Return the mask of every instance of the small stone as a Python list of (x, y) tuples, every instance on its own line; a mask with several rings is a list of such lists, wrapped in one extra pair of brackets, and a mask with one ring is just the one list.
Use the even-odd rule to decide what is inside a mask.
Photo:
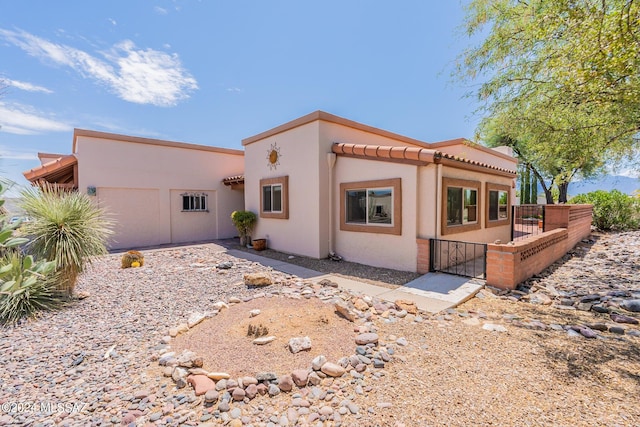
[(212, 403), (217, 401), (219, 397), (219, 392), (215, 390), (215, 388), (207, 391), (204, 396), (205, 402)]
[(291, 376), (289, 375), (285, 375), (281, 377), (280, 377), (278, 381), (278, 386), (281, 391), (288, 392), (292, 390), (293, 386), (293, 380)]
[(289, 347), (290, 351), (294, 354), (298, 353), (302, 351), (310, 350), (312, 346), (311, 339), (307, 336), (303, 337), (294, 337), (289, 340)]
[(407, 339), (403, 337), (396, 339), (396, 343), (401, 346), (407, 346), (408, 344)]
[(239, 387), (235, 387), (237, 388), (234, 388), (232, 393), (232, 397), (234, 401), (241, 401), (245, 399), (246, 394), (245, 390)]
[(213, 304), (213, 308), (219, 311), (222, 311), (223, 309), (227, 309), (229, 308), (228, 304), (223, 301), (219, 301)]
[(350, 321), (353, 322), (359, 317), (351, 310), (346, 302), (342, 300), (337, 300), (334, 304), (335, 311), (341, 316)]
[(278, 375), (274, 372), (261, 372), (256, 375), (256, 379), (260, 382), (267, 381), (272, 381), (276, 380), (277, 376)]
[(415, 302), (407, 300), (406, 300), (399, 299), (394, 302), (396, 306), (399, 310), (404, 310), (411, 314), (417, 314), (418, 310), (416, 306)]
[(230, 374), (222, 372), (209, 372), (207, 375), (207, 377), (215, 381), (219, 381), (220, 380), (225, 379), (225, 380), (230, 378)]
[(190, 315), (187, 321), (188, 328), (192, 328), (201, 322), (205, 319), (205, 315), (204, 314), (199, 312), (195, 312)]
[(364, 334), (359, 334), (355, 339), (356, 344), (360, 345), (364, 345), (372, 343), (375, 344), (378, 342), (379, 338), (377, 334), (375, 333), (362, 333)]
[(636, 319), (632, 317), (620, 314), (615, 313), (611, 313), (610, 316), (611, 320), (617, 323), (634, 324), (639, 324), (640, 322)]
[(268, 388), (268, 392), (269, 396), (273, 397), (279, 394), (280, 394), (281, 390), (280, 389), (277, 385), (273, 384), (269, 384)]
[(233, 266), (233, 262), (231, 261), (226, 261), (216, 265), (216, 268), (219, 269), (231, 269)]
[(354, 308), (359, 311), (365, 311), (369, 309), (369, 305), (363, 300), (361, 298), (357, 298), (354, 302)]
[(549, 296), (544, 293), (540, 292), (537, 292), (529, 296), (529, 301), (531, 304), (544, 305), (550, 305), (552, 304), (552, 300)]
[(315, 357), (312, 361), (312, 369), (315, 371), (319, 371), (323, 365), (327, 362), (327, 358), (323, 355), (320, 355)]
[(490, 323), (485, 323), (482, 328), (483, 330), (499, 332), (507, 332), (507, 330), (504, 326)]
[(247, 398), (252, 399), (257, 395), (259, 391), (258, 386), (257, 384), (249, 384), (245, 389), (245, 393)]
[(628, 311), (633, 312), (640, 312), (640, 299), (633, 299), (629, 300), (625, 300), (620, 303), (620, 307)]
[(620, 335), (624, 335), (625, 333), (625, 329), (621, 327), (616, 326), (612, 326), (610, 327), (609, 328), (609, 332)]
[(249, 273), (245, 274), (243, 278), (245, 285), (250, 286), (267, 286), (273, 284), (272, 278), (270, 274), (266, 272), (259, 272), (257, 273)]
[(252, 318), (258, 316), (261, 312), (261, 310), (259, 309), (254, 309), (249, 311), (249, 317)]
[(327, 375), (333, 377), (341, 377), (347, 371), (341, 366), (331, 362), (328, 362), (321, 366), (321, 371)]
[(215, 390), (216, 384), (213, 380), (208, 377), (204, 375), (189, 375), (187, 378), (188, 383), (191, 384), (195, 391), (196, 396), (202, 395), (206, 393), (207, 391), (211, 390)]
[(276, 336), (266, 336), (264, 337), (260, 337), (253, 340), (252, 343), (256, 345), (265, 345), (272, 342), (276, 339)]
[(306, 386), (308, 381), (309, 371), (305, 369), (298, 369), (293, 371), (291, 376), (293, 381), (295, 385), (301, 388)]

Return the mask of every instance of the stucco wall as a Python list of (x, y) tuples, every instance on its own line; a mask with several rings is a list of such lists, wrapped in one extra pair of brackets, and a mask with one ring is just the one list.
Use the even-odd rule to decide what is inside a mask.
[[(481, 243), (492, 243), (498, 240), (505, 243), (511, 240), (511, 225), (507, 224), (490, 228), (486, 228), (486, 206), (487, 202), (486, 183), (490, 183), (508, 186), (511, 190), (510, 195), (509, 215), (511, 215), (511, 206), (515, 201), (515, 191), (512, 187), (513, 180), (511, 178), (492, 175), (445, 166), (442, 166), (442, 177), (480, 182), (480, 191), (478, 195), (478, 221), (481, 229), (457, 233), (455, 232), (443, 235), (441, 227), (442, 221), (446, 222), (446, 217), (443, 213), (442, 204), (442, 197), (438, 197), (438, 209), (439, 215), (438, 228), (436, 236), (440, 239), (472, 242)], [(445, 187), (440, 190), (446, 192)]]
[[(266, 238), (269, 247), (280, 251), (318, 258), (326, 255), (320, 253), (320, 211), (327, 208), (325, 204), (321, 205), (320, 194), (319, 170), (321, 166), (326, 167), (325, 154), (320, 155), (319, 136), (319, 122), (315, 121), (249, 144), (245, 148), (245, 208), (258, 214), (258, 221), (252, 237), (257, 238)], [(260, 179), (277, 177), (288, 176), (289, 219), (260, 217)], [(273, 146), (280, 152), (278, 164), (273, 167), (269, 167), (268, 155)]]
[[(395, 269), (405, 271), (416, 271), (417, 248), (416, 243), (416, 219), (415, 214), (417, 206), (417, 166), (385, 162), (338, 157), (335, 168), (334, 203), (334, 211), (338, 222), (336, 226), (335, 245), (336, 252), (346, 260), (375, 266)], [(340, 214), (340, 198), (344, 196), (339, 191), (340, 183), (346, 183), (390, 179), (401, 178), (402, 204), (402, 226), (400, 235), (395, 235), (365, 232), (344, 231), (340, 230), (339, 218)]]
[[(198, 236), (206, 222), (208, 231), (196, 240), (232, 237), (237, 233), (228, 216), (234, 210), (244, 208), (242, 191), (235, 191), (223, 185), (221, 181), (225, 177), (241, 173), (244, 167), (243, 155), (111, 140), (106, 138), (77, 136), (75, 153), (78, 160), (79, 190), (86, 193), (88, 186), (97, 187), (97, 200), (111, 199), (127, 192), (114, 191), (144, 189), (157, 191), (157, 227), (130, 227), (135, 219), (149, 217), (148, 200), (126, 196), (127, 204), (120, 200), (112, 202), (117, 211), (117, 219), (126, 223), (119, 228), (135, 234), (135, 240), (131, 235), (115, 234), (112, 248), (137, 247), (173, 242), (172, 235), (185, 242), (185, 236)], [(191, 213), (188, 215), (207, 215), (206, 219), (195, 221), (193, 216), (185, 217), (183, 222), (174, 217), (172, 222), (171, 190), (182, 189), (193, 191), (205, 191), (210, 193), (210, 205), (218, 208), (207, 213)], [(112, 188), (106, 197), (100, 194), (102, 188)]]

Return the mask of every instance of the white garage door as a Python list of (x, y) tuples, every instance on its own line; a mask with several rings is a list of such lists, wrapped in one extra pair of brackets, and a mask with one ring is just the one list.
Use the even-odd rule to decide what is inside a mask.
[(114, 234), (110, 241), (111, 249), (138, 248), (155, 245), (163, 243), (160, 222), (159, 189), (131, 189), (99, 187), (97, 191), (98, 200), (115, 222)]

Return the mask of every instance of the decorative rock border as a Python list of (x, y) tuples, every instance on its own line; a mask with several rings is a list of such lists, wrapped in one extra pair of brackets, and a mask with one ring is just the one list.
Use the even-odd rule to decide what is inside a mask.
[[(293, 393), (290, 407), (295, 409), (295, 414), (289, 413), (289, 418), (308, 412), (306, 422), (327, 421), (340, 422), (343, 416), (358, 415), (359, 409), (352, 401), (344, 400), (336, 411), (329, 403), (311, 411), (312, 402), (307, 398), (310, 394), (314, 399), (325, 400), (327, 395), (332, 396), (336, 393), (332, 380), (341, 379), (361, 383), (367, 373), (378, 379), (386, 374), (382, 369), (392, 361), (397, 347), (408, 345), (404, 337), (387, 344), (381, 343), (375, 326), (371, 321), (376, 315), (387, 321), (404, 318), (409, 314), (419, 315), (414, 302), (401, 300), (391, 303), (337, 289), (337, 284), (326, 279), (315, 285), (306, 281), (296, 282), (298, 290), (281, 296), (299, 299), (317, 298), (326, 303), (332, 303), (337, 314), (352, 322), (360, 321), (362, 325), (354, 326), (354, 353), (335, 362), (330, 361), (323, 355), (316, 356), (309, 367), (297, 369), (288, 374), (278, 376), (275, 372), (259, 372), (252, 376), (233, 378), (226, 372), (209, 371), (203, 367), (203, 359), (193, 352), (186, 350), (177, 355), (169, 349), (171, 338), (191, 329), (208, 317), (212, 317), (232, 305), (244, 302), (236, 297), (213, 304), (214, 310), (208, 313), (192, 313), (186, 321), (169, 330), (169, 336), (163, 337), (164, 348), (158, 358), (158, 364), (163, 367), (163, 374), (173, 380), (178, 390), (191, 385), (196, 396), (202, 396), (205, 408), (214, 409), (217, 418), (230, 423), (238, 420), (239, 411), (233, 414), (231, 404), (242, 402), (246, 404), (258, 396), (274, 397), (282, 393)], [(244, 276), (246, 286), (267, 286), (272, 283), (268, 272)], [(295, 345), (308, 346), (303, 336)], [(249, 317), (254, 318), (259, 315), (259, 311), (249, 311)], [(266, 296), (266, 293), (260, 293), (244, 301)], [(362, 394), (366, 391), (358, 384), (356, 394)], [(268, 340), (272, 337), (261, 337)]]

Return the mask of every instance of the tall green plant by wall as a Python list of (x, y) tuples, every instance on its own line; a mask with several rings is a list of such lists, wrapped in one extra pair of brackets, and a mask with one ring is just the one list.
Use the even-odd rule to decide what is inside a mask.
[[(32, 256), (22, 254), (19, 247), (27, 243), (28, 239), (15, 236), (15, 229), (21, 225), (20, 223), (8, 224), (4, 215), (0, 219), (1, 226), (0, 231), (0, 324), (8, 324), (15, 323), (25, 316), (32, 316), (40, 310), (56, 308), (61, 303), (57, 289), (56, 278), (54, 274), (55, 262), (49, 262), (42, 260), (35, 262)], [(0, 207), (5, 203), (1, 196), (5, 190), (0, 181)]]
[(23, 192), (21, 206), (31, 220), (24, 228), (25, 233), (32, 239), (26, 247), (27, 252), (39, 259), (50, 259), (56, 261), (56, 270), (60, 276), (60, 288), (68, 297), (72, 295), (78, 276), (94, 258), (107, 253), (107, 239), (112, 233), (113, 222), (107, 218), (104, 211), (88, 196), (76, 191), (66, 191), (52, 185), (47, 185), (40, 188), (29, 189)]
[(232, 212), (231, 219), (234, 225), (238, 231), (241, 243), (243, 245), (247, 243), (246, 240), (248, 236), (250, 236), (257, 222), (257, 218), (256, 214), (250, 211), (243, 210)]

